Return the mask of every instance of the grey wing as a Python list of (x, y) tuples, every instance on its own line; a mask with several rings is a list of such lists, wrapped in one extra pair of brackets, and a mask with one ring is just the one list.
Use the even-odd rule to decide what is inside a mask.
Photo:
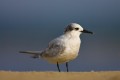
[(63, 42), (62, 41), (54, 40), (55, 41), (51, 41), (48, 46), (48, 48), (41, 53), (41, 56), (44, 57), (52, 57), (57, 56), (63, 53), (65, 49), (65, 46)]

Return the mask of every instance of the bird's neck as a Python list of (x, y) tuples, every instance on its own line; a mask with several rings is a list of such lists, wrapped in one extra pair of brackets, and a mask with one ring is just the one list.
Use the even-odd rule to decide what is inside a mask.
[(75, 32), (71, 32), (73, 31), (69, 32), (66, 32), (65, 35), (69, 37), (74, 37), (79, 38), (80, 34), (81, 33)]

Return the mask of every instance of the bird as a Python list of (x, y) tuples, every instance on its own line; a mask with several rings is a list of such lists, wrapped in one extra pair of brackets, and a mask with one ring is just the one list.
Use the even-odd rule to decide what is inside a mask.
[(59, 65), (60, 64), (64, 63), (66, 64), (66, 68), (67, 70), (65, 71), (69, 72), (68, 63), (69, 62), (77, 58), (80, 48), (81, 41), (80, 36), (83, 33), (87, 33), (92, 34), (94, 33), (85, 29), (83, 29), (83, 28), (80, 24), (76, 23), (71, 23), (69, 24), (68, 24), (64, 31), (64, 33), (58, 37), (52, 40), (48, 43), (48, 47), (40, 51), (18, 51), (21, 53), (31, 54), (32, 56), (32, 58), (41, 58), (49, 62), (57, 65), (57, 68), (60, 73), (61, 71)]

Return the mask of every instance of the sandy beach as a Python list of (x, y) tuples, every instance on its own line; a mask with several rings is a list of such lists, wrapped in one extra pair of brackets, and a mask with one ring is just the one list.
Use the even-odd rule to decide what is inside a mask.
[(108, 71), (92, 72), (67, 72), (69, 73), (65, 72), (38, 72), (34, 71), (28, 72), (20, 72), (4, 71), (0, 71), (0, 80), (120, 80), (120, 71)]

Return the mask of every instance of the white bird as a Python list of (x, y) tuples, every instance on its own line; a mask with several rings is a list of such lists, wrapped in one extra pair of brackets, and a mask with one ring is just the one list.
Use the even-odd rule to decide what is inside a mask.
[(68, 62), (75, 59), (78, 55), (81, 42), (80, 37), (79, 37), (81, 33), (88, 33), (93, 34), (92, 32), (84, 29), (78, 24), (76, 23), (70, 23), (65, 29), (64, 34), (54, 39), (50, 42), (49, 43), (48, 47), (45, 49), (41, 51), (20, 51), (20, 53), (25, 53), (33, 55), (33, 58), (39, 58), (39, 57), (44, 59), (51, 63), (53, 63), (57, 64), (58, 71), (60, 72), (59, 64), (62, 63), (66, 63), (67, 72), (69, 71), (68, 68)]

